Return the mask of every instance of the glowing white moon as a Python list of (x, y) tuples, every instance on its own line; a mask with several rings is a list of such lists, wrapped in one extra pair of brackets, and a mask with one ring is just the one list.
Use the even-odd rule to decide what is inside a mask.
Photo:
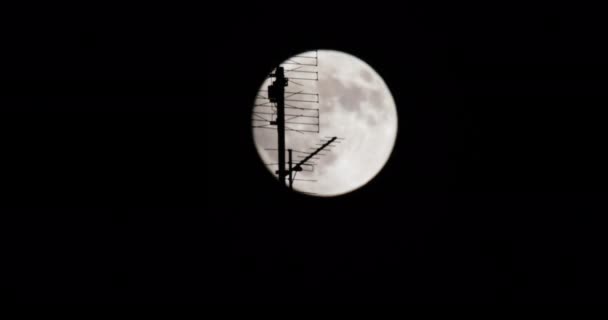
[[(294, 162), (302, 159), (308, 152), (312, 152), (324, 138), (336, 136), (343, 139), (329, 150), (323, 151), (317, 160), (312, 160), (315, 165), (303, 167), (308, 172), (298, 172), (293, 185), (294, 190), (320, 196), (335, 196), (350, 192), (363, 186), (377, 175), (389, 159), (396, 140), (398, 122), (395, 102), (386, 84), (378, 73), (363, 61), (353, 56), (342, 52), (326, 50), (319, 50), (299, 54), (283, 62), (289, 82), (284, 91), (300, 93), (295, 95), (285, 93), (287, 106), (295, 107), (286, 109), (287, 128), (300, 131), (286, 130), (286, 148), (300, 151), (294, 154)], [(252, 118), (254, 143), (261, 158), (273, 175), (278, 168), (277, 137), (276, 126), (271, 125), (268, 120), (273, 120), (275, 110), (267, 100), (267, 89), (274, 79), (268, 78), (261, 86)], [(308, 124), (317, 122), (316, 115), (307, 108), (318, 108), (318, 126)], [(312, 115), (308, 117), (296, 117), (296, 115)], [(314, 132), (302, 132), (305, 128)], [(318, 81), (305, 79), (314, 79), (318, 74)]]

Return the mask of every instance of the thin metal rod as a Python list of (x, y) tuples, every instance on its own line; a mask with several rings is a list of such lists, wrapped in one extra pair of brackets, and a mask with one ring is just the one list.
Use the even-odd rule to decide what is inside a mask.
[[(314, 78), (301, 78), (291, 77), (288, 79), (304, 80), (318, 81), (319, 80), (318, 77)], [(292, 82), (294, 81), (289, 80)]]
[[(316, 93), (312, 93), (300, 92), (302, 91), (298, 92), (291, 92), (285, 91), (285, 94), (289, 94), (306, 95), (313, 95), (317, 96), (320, 94)], [(260, 90), (260, 92), (269, 92), (266, 90)]]
[(298, 107), (288, 104), (284, 104), (287, 106), (284, 108), (289, 109), (303, 110), (310, 111), (316, 111), (320, 109), (310, 108), (306, 108)]
[(305, 163), (310, 159), (316, 155), (318, 153), (325, 148), (337, 138), (335, 136), (334, 138), (313, 152), (308, 156), (299, 162), (294, 168), (294, 170), (300, 168), (300, 165)]
[(286, 124), (304, 125), (314, 126), (318, 126), (320, 124), (316, 123), (308, 123), (296, 122), (286, 121)]
[(258, 115), (255, 115), (261, 118), (260, 119), (252, 119), (252, 121), (260, 121), (268, 122), (272, 121), (268, 119), (264, 119), (262, 118)]
[[(284, 114), (284, 116), (294, 116), (303, 117), (314, 118), (318, 118), (318, 116), (303, 115), (293, 114)], [(264, 112), (256, 111), (255, 110), (254, 114), (262, 114), (271, 115), (275, 115), (275, 113)]]
[(315, 71), (302, 71), (293, 69), (291, 70), (285, 70), (285, 72), (302, 73), (309, 73), (316, 74), (319, 72)]
[(317, 59), (317, 56), (316, 55), (314, 56), (297, 55), (296, 55), (291, 57), (294, 58), (304, 58), (313, 59)]
[(313, 118), (315, 119), (319, 117), (317, 116), (308, 115), (302, 114), (285, 114), (285, 116), (292, 116), (308, 118)]
[(309, 66), (315, 66), (315, 67), (319, 65), (317, 64), (302, 63), (294, 62), (285, 62), (281, 64), (284, 65), (292, 65)]
[(296, 131), (301, 133), (305, 132), (314, 133), (318, 133), (318, 131), (308, 130), (304, 130), (298, 129), (298, 130), (290, 128), (286, 128), (290, 131)]
[[(302, 153), (307, 154), (310, 152), (307, 152), (295, 150), (292, 149), (292, 152), (297, 153)], [(278, 151), (278, 149), (272, 148), (266, 148), (263, 150), (272, 151)]]
[[(303, 164), (303, 166), (309, 166), (311, 169), (314, 168), (314, 164)], [(278, 165), (278, 163), (265, 163), (265, 165)]]
[(315, 103), (319, 103), (319, 102), (318, 98), (316, 101), (310, 100), (294, 99), (287, 99), (284, 101), (297, 102), (304, 102)]
[[(317, 111), (318, 114), (319, 108), (308, 108), (300, 107), (285, 103), (285, 108), (288, 109), (293, 109), (309, 111)], [(255, 105), (255, 107), (260, 108), (275, 108), (275, 106), (274, 105), (270, 105), (267, 103), (263, 104)], [(316, 102), (311, 101), (309, 103), (319, 104)], [(259, 111), (255, 111), (253, 112), (257, 112)]]

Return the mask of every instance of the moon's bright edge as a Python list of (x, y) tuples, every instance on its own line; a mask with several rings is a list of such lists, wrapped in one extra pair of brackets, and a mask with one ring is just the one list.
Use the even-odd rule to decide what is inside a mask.
[[(296, 70), (318, 71), (318, 81), (294, 80), (299, 77), (306, 78), (314, 74), (287, 72), (286, 77), (291, 80), (285, 90), (291, 92), (318, 93), (318, 103), (296, 102), (285, 102), (294, 107), (319, 108), (318, 126), (295, 124), (287, 126), (293, 129), (318, 129), (319, 133), (286, 131), (286, 148), (305, 152), (314, 151), (323, 138), (336, 136), (343, 139), (314, 161), (315, 165), (313, 172), (299, 172), (295, 179), (312, 180), (306, 181), (296, 180), (293, 185), (294, 190), (319, 196), (336, 196), (351, 192), (365, 185), (380, 172), (388, 160), (395, 144), (397, 134), (398, 120), (395, 102), (388, 87), (380, 75), (368, 64), (352, 55), (337, 51), (319, 50), (299, 54), (285, 61), (307, 61), (296, 57), (317, 56), (316, 67), (303, 66)], [(277, 150), (277, 136), (276, 127), (259, 128), (263, 120), (274, 116), (266, 114), (256, 115), (252, 116), (254, 142), (259, 155), (271, 173), (276, 177), (278, 157)], [(266, 91), (273, 80), (268, 77), (260, 88), (259, 97), (267, 95)], [(297, 109), (286, 109), (286, 114), (311, 114), (307, 111), (302, 113)], [(303, 123), (316, 123), (316, 118), (301, 118)], [(287, 71), (298, 65), (283, 64)], [(262, 109), (254, 107), (254, 111), (269, 111), (272, 109)], [(256, 105), (263, 104), (263, 100), (256, 99)], [(304, 153), (298, 154), (301, 158), (296, 158), (294, 152), (294, 160), (300, 160)], [(288, 122), (298, 122), (300, 118), (296, 118)]]

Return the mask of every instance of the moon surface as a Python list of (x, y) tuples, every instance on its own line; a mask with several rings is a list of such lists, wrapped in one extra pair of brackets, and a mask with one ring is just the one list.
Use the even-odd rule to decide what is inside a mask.
[[(304, 171), (296, 173), (293, 190), (316, 196), (336, 196), (351, 192), (365, 185), (379, 173), (388, 160), (395, 144), (398, 124), (396, 105), (387, 85), (379, 74), (365, 62), (347, 53), (329, 50), (318, 50), (298, 54), (282, 63), (289, 84), (285, 88), (286, 110), (286, 149), (293, 149), (293, 162), (297, 163), (320, 146), (331, 137), (337, 136), (337, 140), (302, 167)], [(276, 118), (276, 108), (268, 101), (267, 90), (274, 78), (268, 77), (261, 87), (253, 109), (252, 123), (254, 143), (261, 159), (275, 177), (278, 169), (277, 130), (270, 122)]]

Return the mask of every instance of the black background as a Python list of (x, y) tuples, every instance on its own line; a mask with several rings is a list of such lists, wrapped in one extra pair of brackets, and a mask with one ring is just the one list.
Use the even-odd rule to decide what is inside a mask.
[[(53, 8), (62, 14), (31, 13), (4, 23), (1, 86), (3, 262), (7, 266), (1, 291), (6, 300), (17, 302), (604, 302), (607, 279), (604, 246), (606, 159), (606, 48), (603, 40), (606, 28), (599, 8), (545, 7), (453, 7), (432, 8), (379, 4), (279, 4), (234, 4), (235, 8)], [(338, 198), (316, 198), (290, 193), (280, 188), (258, 159), (251, 136), (250, 111), (258, 87), (273, 66), (293, 54), (317, 48), (346, 51), (368, 62), (387, 82), (399, 109), (399, 132), (394, 153), (382, 172), (364, 188)]]

